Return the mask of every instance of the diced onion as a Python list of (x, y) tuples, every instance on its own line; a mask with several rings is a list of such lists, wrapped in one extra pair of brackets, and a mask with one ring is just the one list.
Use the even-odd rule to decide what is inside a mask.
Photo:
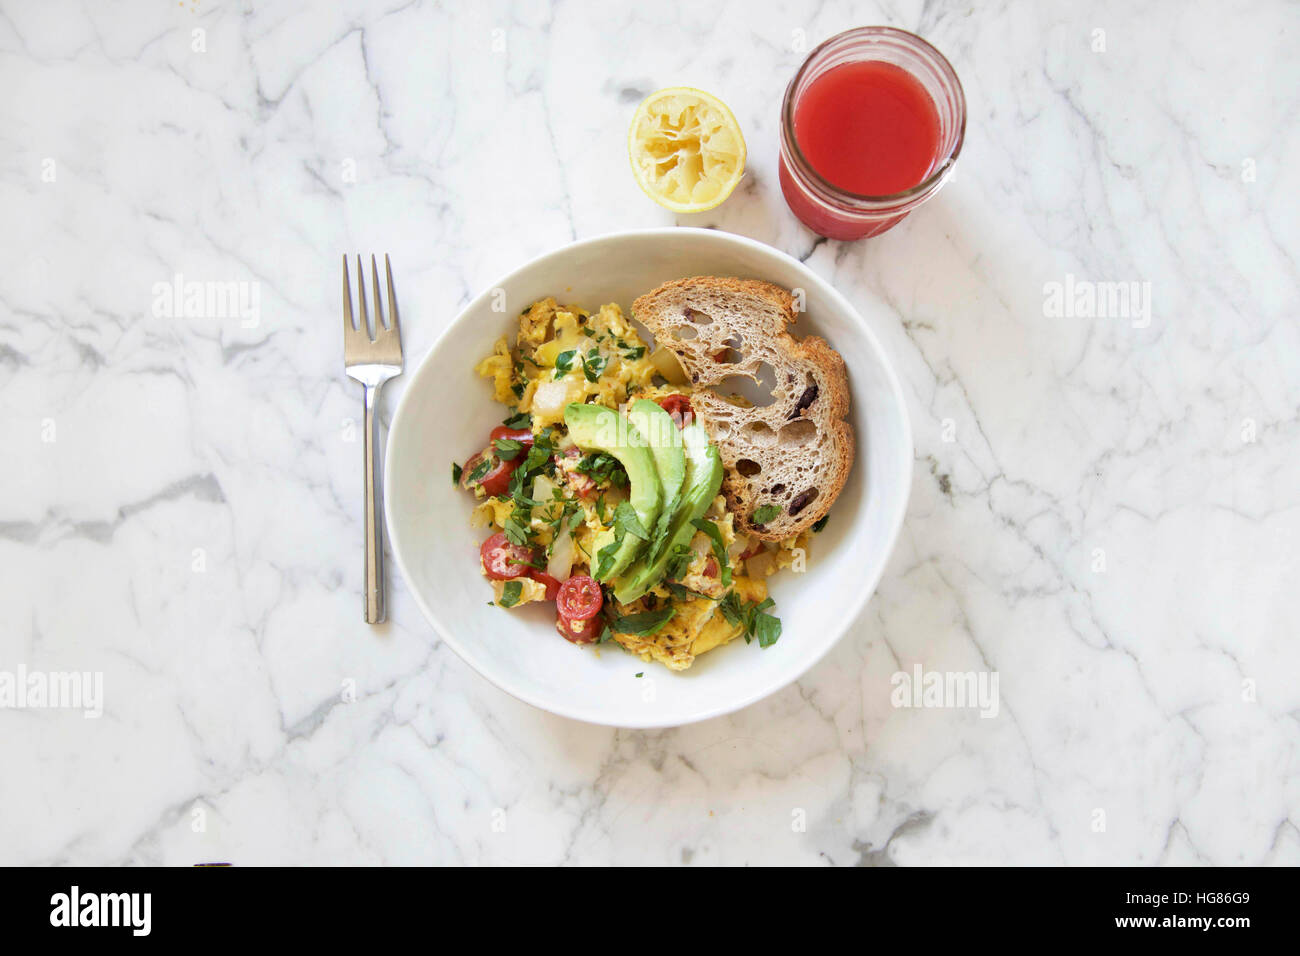
[(554, 541), (546, 572), (552, 577), (561, 581), (567, 580), (571, 574), (575, 553), (574, 540), (566, 524), (561, 527)]
[(532, 499), (545, 505), (551, 502), (553, 498), (553, 493), (556, 486), (546, 475), (539, 474), (535, 477), (532, 493)]
[(728, 559), (733, 562), (748, 549), (750, 544), (748, 536), (743, 534), (738, 534), (727, 549)]
[(534, 415), (550, 420), (559, 420), (565, 406), (569, 400), (569, 389), (566, 382), (561, 380), (542, 383), (538, 385), (535, 391), (532, 404)]

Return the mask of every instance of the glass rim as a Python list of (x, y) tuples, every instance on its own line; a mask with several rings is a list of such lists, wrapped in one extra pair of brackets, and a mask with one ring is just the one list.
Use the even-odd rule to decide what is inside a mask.
[[(849, 200), (851, 205), (865, 203), (875, 207), (896, 205), (918, 197), (940, 184), (953, 167), (962, 149), (966, 125), (966, 106), (963, 87), (952, 65), (940, 51), (922, 37), (904, 29), (886, 26), (870, 26), (851, 29), (828, 38), (810, 52), (787, 87), (782, 104), (782, 144), (790, 154), (800, 176), (810, 180), (827, 197), (834, 200)], [(955, 92), (960, 121), (953, 144), (931, 174), (915, 186), (890, 194), (861, 194), (836, 186), (818, 172), (804, 154), (794, 133), (794, 93), (817, 57), (833, 44), (873, 36), (892, 36), (918, 46), (921, 52), (935, 60), (941, 74), (950, 79)]]

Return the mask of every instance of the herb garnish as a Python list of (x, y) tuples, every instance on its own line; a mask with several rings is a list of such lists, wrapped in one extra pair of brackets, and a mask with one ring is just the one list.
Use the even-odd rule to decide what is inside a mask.
[(766, 611), (775, 605), (770, 597), (756, 603), (742, 602), (733, 591), (725, 596), (718, 608), (730, 624), (743, 627), (743, 634), (747, 643), (756, 637), (763, 648), (769, 647), (776, 643), (782, 632), (781, 620)]
[(668, 607), (661, 610), (635, 613), (630, 615), (615, 618), (610, 622), (609, 626), (613, 632), (639, 636), (650, 636), (658, 632), (672, 619), (676, 612), (674, 608)]
[(582, 361), (584, 373), (588, 381), (593, 383), (597, 382), (607, 364), (608, 360), (600, 356), (599, 350), (593, 347)]
[(522, 442), (516, 439), (505, 438), (493, 439), (493, 445), (500, 458), (505, 461), (509, 461), (517, 457), (524, 446)]
[(699, 599), (712, 600), (718, 600), (699, 592), (690, 589), (674, 581), (666, 581), (665, 584), (672, 596), (679, 601)]
[(575, 467), (576, 472), (587, 476), (597, 483), (608, 483), (616, 487), (625, 487), (628, 483), (627, 475), (621, 463), (611, 455), (601, 452), (595, 452), (584, 456)]
[(531, 414), (526, 412), (519, 412), (504, 420), (502, 424), (507, 428), (514, 429), (530, 428), (532, 420)]
[(462, 468), (458, 463), (453, 461), (451, 467), (452, 483), (454, 488), (459, 484), (462, 474)]
[(827, 525), (829, 518), (829, 513), (816, 521), (812, 526), (812, 531), (815, 533), (822, 531)]
[(608, 574), (627, 535), (631, 535), (642, 540), (648, 540), (649, 535), (640, 521), (634, 509), (628, 501), (618, 503), (613, 515), (613, 523), (614, 537), (612, 542), (599, 550), (597, 554), (598, 564), (594, 577), (598, 580), (604, 580)]
[(614, 512), (614, 526), (616, 533), (621, 529), (626, 532), (642, 540), (649, 540), (649, 534), (642, 524), (633, 506), (629, 502), (625, 501), (619, 503)]
[(467, 485), (471, 485), (477, 482), (485, 476), (490, 469), (491, 465), (490, 459), (485, 457), (471, 470), (465, 480)]
[(509, 608), (518, 604), (522, 595), (522, 581), (515, 579), (506, 581), (504, 584), (502, 596), (499, 603), (501, 607)]
[(692, 549), (686, 545), (676, 545), (673, 550), (665, 566), (665, 578), (677, 580), (683, 577), (689, 565), (693, 555)]
[(720, 531), (714, 522), (701, 518), (696, 518), (692, 523), (694, 527), (703, 532), (711, 539), (713, 552), (719, 566), (721, 583), (725, 586), (730, 586), (732, 579), (731, 569), (727, 560), (726, 548)]
[(515, 508), (505, 522), (503, 529), (510, 543), (518, 546), (525, 547), (530, 546), (532, 533), (529, 523), (531, 519), (530, 509), (517, 503)]
[(760, 507), (754, 511), (751, 520), (754, 525), (760, 526), (765, 525), (777, 517), (781, 514), (781, 509), (778, 505), (768, 504)]
[(782, 632), (782, 625), (780, 619), (765, 612), (775, 604), (771, 598), (766, 598), (764, 601), (754, 606), (749, 620), (749, 624), (762, 649), (776, 644)]

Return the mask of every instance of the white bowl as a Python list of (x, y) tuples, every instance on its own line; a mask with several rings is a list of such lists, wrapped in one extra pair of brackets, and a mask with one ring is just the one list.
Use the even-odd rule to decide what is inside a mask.
[[(875, 588), (902, 523), (909, 495), (913, 453), (908, 419), (896, 375), (868, 325), (839, 293), (799, 262), (756, 241), (713, 230), (670, 228), (620, 233), (578, 242), (532, 261), (499, 281), (465, 308), (412, 373), (390, 428), (384, 480), (385, 511), (392, 554), (419, 606), (445, 642), (485, 678), (515, 697), (559, 715), (598, 724), (642, 728), (680, 725), (736, 711), (788, 685), (816, 663), (852, 625)], [(857, 436), (857, 459), (824, 531), (814, 536), (805, 574), (782, 572), (769, 580), (783, 632), (778, 643), (767, 649), (739, 640), (700, 656), (689, 670), (678, 674), (609, 645), (596, 648), (572, 645), (555, 633), (553, 604), (540, 604), (509, 611), (487, 605), (493, 594), (479, 570), (478, 547), (485, 533), (469, 528), (472, 497), (451, 485), (450, 468), (484, 446), (488, 432), (508, 414), (473, 368), (502, 334), (513, 337), (520, 310), (545, 295), (589, 308), (616, 301), (627, 311), (636, 297), (669, 279), (707, 274), (764, 279), (805, 293), (807, 314), (800, 317), (796, 334), (821, 334), (846, 358), (852, 396), (851, 420)]]

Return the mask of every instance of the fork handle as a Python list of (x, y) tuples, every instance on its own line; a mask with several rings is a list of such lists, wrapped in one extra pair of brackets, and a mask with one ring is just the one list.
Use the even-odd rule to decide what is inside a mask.
[(371, 624), (382, 623), (386, 618), (384, 555), (382, 536), (382, 502), (378, 471), (377, 449), (379, 448), (377, 407), (379, 390), (378, 385), (365, 385), (364, 390), (365, 421), (364, 433), (365, 537), (365, 621)]

